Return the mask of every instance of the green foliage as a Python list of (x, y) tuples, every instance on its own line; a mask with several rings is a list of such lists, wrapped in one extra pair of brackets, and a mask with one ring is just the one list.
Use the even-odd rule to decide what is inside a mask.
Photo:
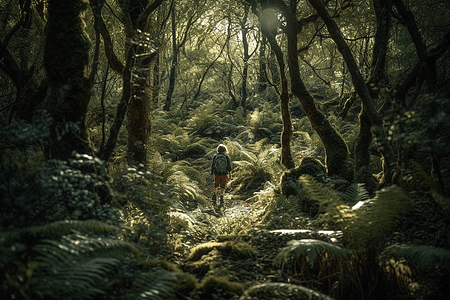
[[(0, 190), (3, 195), (1, 202), (2, 226), (8, 226), (12, 225), (23, 226), (51, 221), (62, 220), (93, 219), (105, 220), (113, 218), (115, 210), (110, 207), (109, 203), (112, 197), (109, 178), (98, 175), (104, 171), (104, 164), (96, 158), (86, 155), (75, 154), (75, 156), (67, 161), (51, 160), (44, 163), (36, 173), (30, 174), (20, 170), (16, 163), (3, 162), (0, 166)], [(94, 169), (98, 172), (93, 173)]]
[(244, 291), (244, 286), (242, 283), (234, 282), (229, 281), (227, 277), (222, 277), (211, 275), (204, 278), (199, 287), (207, 296), (215, 293), (222, 292), (228, 294), (226, 298), (230, 298), (234, 295), (241, 295)]
[(337, 264), (343, 257), (349, 256), (349, 251), (334, 244), (318, 240), (308, 239), (303, 239), (301, 240), (292, 240), (288, 242), (288, 246), (283, 248), (274, 260), (274, 263), (282, 269), (287, 262), (290, 262), (293, 266), (301, 263), (304, 258), (311, 268), (319, 261), (324, 260), (325, 256), (327, 263)]
[(22, 146), (31, 144), (40, 143), (44, 142), (50, 135), (50, 127), (53, 121), (49, 113), (44, 112), (40, 119), (35, 120), (33, 124), (29, 124), (19, 121), (13, 120), (8, 124), (0, 128), (0, 134), (1, 144), (2, 150), (6, 145), (4, 143), (8, 141), (13, 144), (17, 146)]
[[(199, 135), (210, 135), (215, 131), (213, 127), (215, 125), (217, 125), (217, 120), (219, 116), (216, 106), (212, 105), (205, 104), (200, 106), (193, 111), (192, 116), (187, 124), (187, 128), (193, 132)], [(215, 129), (218, 130), (218, 128)]]
[(83, 221), (77, 220), (65, 220), (63, 221), (58, 221), (38, 226), (27, 227), (19, 229), (15, 229), (8, 231), (0, 233), (0, 234), (4, 239), (19, 240), (27, 235), (31, 235), (35, 237), (40, 236), (55, 236), (66, 235), (70, 233), (74, 230), (81, 233), (92, 233), (96, 234), (109, 233), (123, 230), (120, 227), (112, 225), (96, 220), (87, 220)]
[(320, 204), (320, 209), (325, 212), (318, 220), (336, 223), (342, 231), (349, 245), (353, 249), (365, 249), (370, 245), (374, 245), (394, 226), (396, 221), (399, 217), (401, 211), (408, 207), (411, 203), (409, 198), (403, 190), (397, 186), (393, 185), (376, 192), (376, 196), (371, 199), (360, 202), (352, 208), (345, 203), (334, 191), (321, 184), (316, 181), (309, 175), (305, 175), (298, 178), (302, 184), (307, 197)]
[[(265, 229), (277, 229), (281, 228), (286, 229), (294, 229), (303, 228), (307, 225), (308, 221), (302, 212), (303, 209), (298, 197), (289, 196), (291, 197), (284, 196), (274, 192), (271, 196), (259, 200), (266, 204), (264, 217), (262, 217), (261, 224)], [(259, 193), (258, 196), (260, 197), (263, 195)]]
[(201, 244), (191, 249), (191, 251), (189, 255), (188, 260), (193, 261), (199, 260), (202, 256), (208, 254), (213, 250), (217, 250), (223, 252), (223, 251), (228, 252), (241, 258), (249, 258), (255, 256), (256, 252), (251, 245), (246, 242), (238, 241), (224, 241), (222, 242), (210, 242)]
[[(149, 272), (143, 272), (136, 268), (137, 264), (134, 257), (140, 252), (137, 247), (108, 233), (119, 232), (119, 228), (97, 221), (73, 221), (69, 222), (56, 222), (45, 225), (7, 231), (0, 234), (0, 264), (2, 283), (0, 287), (0, 295), (5, 298), (28, 299), (40, 298), (51, 299), (89, 299), (114, 295), (127, 299), (133, 299), (146, 298), (141, 295), (151, 295), (150, 299), (167, 299), (173, 292), (173, 285), (176, 280), (176, 275), (172, 272), (161, 270), (153, 270)], [(16, 238), (19, 236), (24, 237), (27, 244)], [(133, 288), (124, 294), (125, 289), (129, 289), (130, 283)], [(86, 233), (81, 233), (78, 229)]]
[(335, 299), (324, 294), (309, 288), (299, 285), (291, 284), (287, 283), (273, 282), (268, 282), (251, 287), (244, 292), (240, 299), (242, 300), (249, 299), (255, 299), (254, 296), (262, 300), (264, 295), (268, 295), (272, 299), (279, 299), (277, 298), (272, 298), (281, 294), (284, 295), (289, 295), (289, 299), (300, 299), (329, 300)]
[(235, 141), (229, 141), (225, 142), (229, 150), (229, 154), (233, 164), (233, 173), (234, 175), (233, 182), (237, 182), (240, 184), (235, 188), (242, 193), (257, 191), (263, 189), (264, 185), (267, 181), (271, 182), (279, 178), (279, 173), (281, 169), (279, 162), (280, 156), (280, 149), (275, 145), (267, 144), (267, 141), (264, 139), (249, 145), (245, 148)]
[(421, 272), (423, 272), (428, 269), (432, 269), (438, 266), (441, 268), (448, 268), (444, 271), (450, 272), (449, 265), (450, 267), (450, 250), (445, 249), (437, 247), (424, 245), (394, 245), (387, 248), (386, 251), (392, 254), (394, 258), (399, 259), (406, 259), (407, 262)]

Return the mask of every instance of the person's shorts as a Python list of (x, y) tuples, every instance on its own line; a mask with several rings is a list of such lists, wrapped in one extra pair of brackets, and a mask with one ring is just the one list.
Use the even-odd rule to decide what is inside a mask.
[(225, 175), (217, 176), (216, 174), (215, 179), (215, 187), (219, 187), (219, 184), (221, 188), (225, 188), (227, 181), (227, 176), (229, 175)]

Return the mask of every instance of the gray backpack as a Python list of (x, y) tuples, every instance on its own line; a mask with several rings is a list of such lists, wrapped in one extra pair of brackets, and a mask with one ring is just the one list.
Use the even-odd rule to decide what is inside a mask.
[(226, 174), (227, 172), (227, 159), (225, 155), (221, 153), (216, 156), (215, 167), (215, 169), (217, 173)]

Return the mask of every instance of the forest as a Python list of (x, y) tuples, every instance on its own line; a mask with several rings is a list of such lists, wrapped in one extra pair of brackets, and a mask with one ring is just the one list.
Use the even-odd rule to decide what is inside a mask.
[[(450, 0), (0, 0), (0, 299), (76, 300), (215, 299), (425, 300), (449, 299), (450, 285)], [(221, 206), (213, 198), (212, 160), (223, 143), (232, 165)]]

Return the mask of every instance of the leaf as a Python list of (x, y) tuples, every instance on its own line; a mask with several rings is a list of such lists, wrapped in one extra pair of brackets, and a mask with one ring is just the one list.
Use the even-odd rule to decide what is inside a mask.
[(311, 268), (313, 267), (316, 260), (320, 258), (325, 252), (329, 255), (329, 260), (337, 261), (349, 254), (349, 251), (338, 246), (334, 244), (318, 240), (310, 239), (304, 239), (300, 240), (292, 240), (288, 242), (288, 246), (283, 248), (274, 260), (275, 264), (282, 268), (287, 261), (296, 261), (302, 258), (306, 258)]

